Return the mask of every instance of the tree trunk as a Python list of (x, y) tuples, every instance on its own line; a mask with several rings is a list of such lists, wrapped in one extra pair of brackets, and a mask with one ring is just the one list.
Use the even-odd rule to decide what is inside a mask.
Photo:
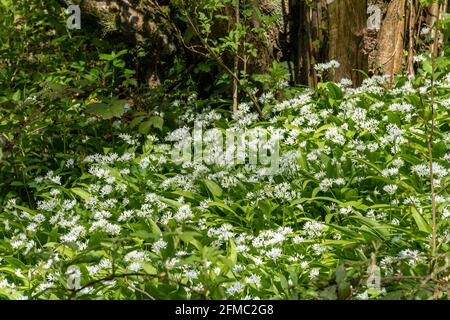
[(361, 83), (362, 77), (356, 70), (367, 70), (367, 55), (363, 50), (363, 37), (366, 24), (366, 0), (312, 0), (307, 3), (305, 0), (290, 0), (289, 3), (291, 59), (294, 65), (294, 76), (296, 83), (306, 85), (315, 85), (317, 80), (313, 65), (319, 62), (325, 62), (333, 59), (338, 61), (341, 65), (330, 80), (338, 81), (344, 78), (350, 79), (356, 84)]
[(304, 0), (289, 0), (290, 28), (290, 35), (291, 43), (289, 43), (294, 66), (294, 78), (296, 83), (307, 85), (311, 85), (309, 76), (311, 68), (310, 63), (311, 55), (309, 51), (309, 45), (311, 34), (307, 31), (308, 25), (308, 9)]
[(400, 71), (403, 64), (404, 53), (403, 53), (405, 38), (406, 0), (393, 0), (388, 7), (386, 15), (381, 28), (378, 40), (378, 46), (379, 46), (377, 59), (376, 61), (377, 65), (381, 67), (384, 73), (391, 75)]
[(335, 75), (333, 80), (338, 81), (344, 78), (351, 79), (354, 84), (360, 84), (362, 80), (362, 74), (355, 70), (367, 71), (368, 60), (367, 55), (363, 51), (363, 40), (364, 32), (367, 26), (367, 19), (366, 15), (367, 7), (367, 0), (339, 0), (331, 2), (328, 6), (329, 36), (329, 44), (328, 59), (340, 62), (340, 67), (336, 70)]

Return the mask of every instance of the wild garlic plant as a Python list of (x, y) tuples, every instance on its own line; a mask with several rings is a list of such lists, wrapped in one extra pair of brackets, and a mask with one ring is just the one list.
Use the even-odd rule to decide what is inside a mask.
[[(436, 191), (436, 254), (445, 258), (430, 270), (432, 225), (427, 140), (421, 105), (430, 99), (431, 82), (425, 77), (400, 77), (392, 88), (388, 77), (374, 76), (355, 89), (348, 80), (337, 83), (323, 83), (315, 90), (308, 89), (289, 100), (278, 102), (265, 96), (263, 103), (270, 104), (268, 120), (262, 123), (249, 104), (242, 103), (230, 119), (212, 108), (199, 113), (188, 111), (180, 116), (179, 128), (161, 136), (150, 135), (144, 136), (122, 130), (117, 136), (117, 144), (100, 154), (76, 155), (59, 169), (36, 177), (29, 185), (34, 191), (37, 206), (31, 207), (15, 198), (7, 199), (0, 208), (0, 295), (12, 298), (39, 299), (93, 298), (98, 299), (171, 299), (175, 298), (234, 299), (326, 299), (413, 298), (444, 297), (450, 238), (450, 197), (447, 190), (450, 165), (450, 99), (448, 74), (432, 83), (441, 94), (435, 96), (435, 123), (433, 137), (433, 180)], [(280, 141), (279, 169), (268, 175), (265, 166), (230, 163), (214, 157), (207, 161), (174, 162), (172, 156), (174, 144), (191, 139), (194, 122), (201, 122), (205, 128), (223, 130), (264, 129)], [(380, 268), (379, 287), (370, 286), (368, 269), (371, 265)]]

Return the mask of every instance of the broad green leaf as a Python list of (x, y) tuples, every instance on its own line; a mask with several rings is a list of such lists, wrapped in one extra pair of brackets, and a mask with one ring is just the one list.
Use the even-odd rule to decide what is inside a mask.
[(205, 180), (204, 182), (208, 190), (213, 196), (213, 197), (218, 198), (222, 196), (223, 192), (222, 188), (213, 181), (211, 180)]
[(412, 206), (410, 210), (413, 217), (419, 230), (423, 232), (429, 233), (433, 232), (431, 228), (424, 218), (415, 207)]

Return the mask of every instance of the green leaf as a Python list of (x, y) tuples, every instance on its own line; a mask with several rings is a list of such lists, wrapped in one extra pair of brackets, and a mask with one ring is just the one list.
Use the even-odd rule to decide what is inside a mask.
[(152, 275), (157, 275), (158, 271), (155, 267), (148, 263), (142, 262), (141, 261), (141, 266), (142, 268), (147, 274)]
[(75, 194), (82, 198), (83, 200), (87, 200), (93, 197), (86, 191), (80, 188), (73, 188), (69, 190)]
[(161, 130), (163, 129), (164, 121), (164, 119), (162, 117), (158, 116), (151, 116), (149, 120), (153, 127), (158, 129)]
[(3, 258), (7, 263), (9, 265), (14, 266), (14, 267), (19, 269), (26, 270), (27, 267), (26, 266), (23, 262), (16, 258), (12, 257), (3, 257)]
[(222, 188), (213, 181), (209, 180), (205, 180), (204, 182), (206, 186), (209, 191), (215, 198), (218, 197), (220, 198), (222, 196), (223, 192)]
[(138, 130), (140, 134), (144, 134), (142, 135), (148, 134), (151, 128), (152, 124), (150, 121), (145, 121), (141, 123)]
[(143, 134), (147, 134), (150, 130), (153, 127), (158, 129), (161, 130), (163, 129), (164, 121), (164, 119), (158, 116), (152, 116), (154, 117), (150, 117), (148, 121), (142, 122), (139, 128), (139, 133)]
[(415, 207), (411, 207), (411, 213), (420, 231), (428, 233), (431, 233), (432, 231), (431, 227), (429, 225), (426, 221), (418, 211)]
[(336, 283), (340, 284), (341, 282), (345, 281), (347, 276), (346, 273), (346, 269), (344, 265), (345, 264), (340, 264), (336, 269)]
[(229, 242), (229, 254), (228, 258), (232, 261), (234, 265), (237, 263), (237, 253), (235, 241), (231, 240)]
[(146, 116), (145, 115), (143, 116), (138, 116), (134, 117), (132, 121), (130, 123), (130, 128), (133, 129), (139, 125), (145, 118), (146, 120)]
[(338, 87), (335, 83), (329, 82), (326, 85), (331, 97), (332, 97), (337, 100), (339, 100), (343, 98), (343, 93), (340, 87)]
[(99, 59), (105, 61), (111, 61), (115, 59), (115, 55), (113, 54), (99, 54)]
[(16, 208), (23, 211), (28, 213), (30, 214), (34, 214), (37, 212), (29, 208), (18, 205), (12, 205)]
[(390, 237), (388, 226), (380, 223), (369, 218), (361, 216), (352, 216), (351, 218), (359, 221), (369, 228), (376, 235), (380, 238), (384, 240), (385, 240)]
[(95, 115), (103, 119), (111, 119), (115, 117), (121, 117), (125, 113), (126, 109), (127, 101), (125, 100), (116, 100), (109, 103), (110, 104), (104, 103), (97, 103), (89, 105), (86, 110), (87, 112)]

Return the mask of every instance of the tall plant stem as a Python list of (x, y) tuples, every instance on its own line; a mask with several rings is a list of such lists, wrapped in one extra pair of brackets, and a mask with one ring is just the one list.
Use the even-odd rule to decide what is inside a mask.
[[(234, 64), (234, 69), (233, 74), (234, 72), (233, 83), (233, 111), (235, 114), (238, 110), (238, 97), (239, 75), (239, 53), (240, 41), (239, 36), (236, 36), (236, 50)], [(240, 0), (234, 0), (236, 1), (235, 8), (235, 30), (236, 32), (239, 27), (240, 21)]]
[[(432, 221), (432, 256), (434, 257), (436, 253), (437, 244), (436, 215), (436, 196), (434, 180), (433, 163), (433, 140), (435, 124), (434, 110), (435, 92), (435, 80), (436, 58), (438, 50), (439, 36), (439, 32), (436, 27), (436, 22), (439, 21), (439, 16), (438, 16), (433, 26), (435, 28), (433, 44), (431, 52), (432, 64), (431, 94), (430, 110), (431, 116), (431, 127), (429, 132), (428, 141), (429, 162), (430, 182), (431, 189)], [(428, 121), (426, 117), (424, 121)]]

